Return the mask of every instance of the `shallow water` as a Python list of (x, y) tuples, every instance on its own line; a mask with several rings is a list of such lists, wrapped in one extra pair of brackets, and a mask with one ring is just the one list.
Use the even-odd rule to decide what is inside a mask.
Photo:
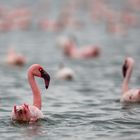
[[(58, 33), (47, 31), (43, 31), (37, 28), (36, 24), (34, 24), (26, 31), (16, 30), (0, 33), (0, 55), (1, 59), (0, 64), (0, 124), (0, 139), (5, 140), (10, 140), (25, 139), (29, 140), (34, 139), (38, 139), (42, 140), (49, 139), (53, 140), (57, 139), (66, 140), (89, 140), (93, 139), (108, 140), (116, 139), (120, 140), (139, 139), (140, 135), (139, 131), (140, 129), (140, 104), (124, 104), (120, 103), (122, 76), (121, 69), (125, 56), (131, 56), (135, 59), (136, 63), (131, 81), (131, 87), (139, 87), (140, 77), (139, 66), (140, 39), (139, 41), (140, 32), (139, 27), (131, 29), (126, 36), (115, 36), (106, 32), (103, 24), (96, 24), (92, 26), (88, 21), (86, 25), (83, 29), (77, 30), (68, 29)], [(10, 116), (13, 105), (18, 104), (27, 103), (32, 104), (32, 94), (27, 79), (27, 68), (34, 63), (39, 63), (47, 70), (51, 77), (51, 82), (48, 90), (46, 91), (43, 83), (41, 79), (37, 79), (37, 80), (42, 92), (42, 98), (43, 102), (42, 109), (45, 118), (34, 124), (28, 125), (19, 124), (10, 122)], [(79, 60), (70, 59), (62, 55), (61, 51), (57, 47), (56, 43), (57, 37), (64, 34), (75, 35), (80, 46), (89, 43), (94, 43), (99, 45), (102, 51), (101, 56), (95, 59)], [(8, 66), (4, 63), (4, 59), (7, 50), (10, 44), (15, 45), (16, 49), (27, 56), (29, 62), (22, 68)], [(55, 79), (55, 75), (61, 62), (62, 62), (67, 66), (72, 68), (76, 73), (75, 81), (63, 81)], [(9, 1), (3, 1), (1, 0), (2, 4), (6, 4), (14, 7), (15, 5), (26, 4), (30, 6), (33, 10), (35, 12), (39, 5), (43, 4), (43, 1), (34, 2), (32, 1), (28, 2), (18, 1), (13, 1), (12, 6)], [(65, 1), (59, 2), (53, 1), (53, 7), (54, 11), (52, 10), (49, 16), (55, 17), (59, 6)], [(38, 19), (41, 15), (41, 9), (38, 15)], [(34, 15), (33, 20), (36, 21), (36, 16)], [(118, 1), (118, 6), (122, 5)]]

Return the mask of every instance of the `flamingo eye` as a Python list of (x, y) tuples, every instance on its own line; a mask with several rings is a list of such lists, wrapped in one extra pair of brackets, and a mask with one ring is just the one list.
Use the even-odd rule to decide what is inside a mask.
[(44, 70), (41, 68), (39, 68), (40, 73), (42, 71)]

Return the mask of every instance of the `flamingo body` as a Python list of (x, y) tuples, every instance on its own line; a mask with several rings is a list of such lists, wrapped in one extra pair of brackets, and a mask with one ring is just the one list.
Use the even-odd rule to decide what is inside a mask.
[[(30, 121), (30, 122), (34, 121), (38, 121), (37, 120), (42, 118), (44, 117), (42, 112), (40, 111), (42, 110), (40, 110), (36, 107), (32, 105), (27, 105), (26, 106), (28, 106), (28, 109), (24, 106), (26, 105), (24, 104), (19, 106), (14, 106), (14, 108), (13, 108), (11, 117), (13, 121), (19, 120), (17, 121), (21, 122), (25, 122)], [(15, 109), (16, 107), (16, 111)]]
[(121, 98), (121, 102), (140, 102), (140, 90), (138, 89), (131, 89), (129, 90), (123, 94)]
[(6, 58), (6, 62), (11, 65), (15, 65), (20, 66), (24, 65), (26, 63), (26, 59), (25, 56), (22, 55), (18, 53), (12, 48), (11, 47), (8, 51), (7, 57)]

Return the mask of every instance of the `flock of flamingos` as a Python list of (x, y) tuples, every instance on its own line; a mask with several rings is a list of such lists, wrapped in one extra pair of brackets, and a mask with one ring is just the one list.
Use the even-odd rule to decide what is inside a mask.
[[(90, 6), (90, 11), (92, 20), (97, 21), (102, 21), (106, 22), (107, 28), (108, 31), (114, 33), (123, 33), (127, 31), (130, 27), (134, 26), (138, 26), (138, 17), (132, 13), (134, 7), (135, 10), (140, 10), (140, 0), (129, 0), (129, 4), (130, 4), (132, 9), (127, 8), (122, 12), (114, 10), (108, 7), (104, 0), (93, 0)], [(50, 77), (48, 73), (44, 69), (40, 64), (34, 64), (29, 67), (27, 72), (29, 85), (30, 85), (33, 95), (33, 105), (24, 104), (17, 106), (15, 105), (13, 108), (11, 117), (12, 121), (33, 123), (37, 121), (38, 119), (43, 118), (43, 114), (41, 111), (41, 94), (40, 89), (37, 84), (35, 80), (35, 76), (44, 79), (45, 86), (46, 90), (49, 87)], [(0, 31), (6, 31), (11, 30), (15, 28), (22, 29), (27, 29), (30, 23), (31, 13), (29, 9), (24, 7), (17, 9), (12, 10), (8, 10), (5, 15), (6, 8), (2, 7), (0, 9)], [(86, 45), (82, 47), (78, 48), (76, 44), (74, 39), (66, 37), (60, 37), (58, 42), (65, 56), (75, 59), (94, 59), (95, 57), (99, 57), (102, 52), (98, 46), (94, 45)], [(128, 85), (130, 80), (133, 68), (134, 62), (133, 58), (129, 57), (126, 57), (123, 64), (122, 69), (123, 78), (122, 87), (122, 95), (120, 101), (123, 102), (130, 102), (132, 103), (140, 101), (140, 89), (130, 89)], [(54, 30), (54, 31), (71, 26), (76, 27), (82, 25), (75, 20), (77, 19), (71, 18), (70, 14), (73, 14), (74, 10), (70, 12), (69, 7), (68, 9), (64, 9), (59, 17), (56, 21), (52, 20), (46, 19), (39, 21), (39, 28), (46, 30)], [(18, 54), (12, 47), (8, 51), (6, 58), (6, 63), (10, 65), (17, 66), (24, 66), (27, 62), (26, 58), (22, 54)], [(62, 63), (60, 70), (57, 74), (57, 78), (68, 80), (73, 80), (75, 73), (71, 69), (65, 68)], [(114, 20), (114, 17), (116, 17), (117, 21)], [(92, 4), (95, 3), (97, 4)]]

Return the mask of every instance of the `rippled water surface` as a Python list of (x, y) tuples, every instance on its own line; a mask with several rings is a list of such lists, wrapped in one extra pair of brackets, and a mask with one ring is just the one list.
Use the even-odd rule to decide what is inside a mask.
[[(45, 15), (41, 9), (37, 12), (38, 8), (44, 1), (33, 1), (33, 0), (26, 2), (22, 0), (19, 1), (13, 0), (13, 2), (1, 0), (1, 4), (5, 5), (9, 5), (12, 7), (23, 4), (30, 6), (34, 13), (32, 19), (34, 22), (28, 30), (14, 30), (0, 33), (0, 111), (0, 139), (5, 140), (20, 140), (24, 139), (31, 140), (29, 139), (44, 140), (48, 139), (53, 140), (99, 140), (113, 140), (111, 139), (126, 140), (140, 140), (140, 104), (124, 104), (120, 103), (122, 78), (121, 68), (125, 57), (127, 56), (131, 56), (135, 59), (136, 63), (130, 85), (133, 87), (140, 87), (140, 61), (140, 38), (139, 40), (140, 32), (139, 27), (133, 28), (129, 30), (127, 36), (114, 36), (106, 32), (104, 23), (96, 24), (92, 25), (89, 21), (85, 21), (85, 27), (79, 30), (68, 29), (58, 32), (44, 31), (37, 28), (37, 18), (39, 19), (43, 15)], [(27, 79), (27, 68), (34, 63), (39, 63), (47, 70), (51, 77), (50, 85), (48, 91), (45, 90), (43, 81), (40, 79), (36, 79), (41, 89), (42, 95), (42, 110), (45, 118), (34, 124), (28, 125), (12, 123), (10, 119), (10, 116), (13, 105), (18, 104), (27, 103), (32, 104), (32, 94)], [(101, 49), (101, 55), (99, 58), (84, 60), (76, 60), (65, 57), (55, 43), (59, 35), (75, 35), (79, 45), (83, 45), (89, 43), (97, 44)], [(15, 46), (16, 50), (26, 55), (28, 62), (23, 68), (7, 66), (4, 62), (4, 58), (8, 48), (11, 44)], [(75, 71), (76, 76), (74, 81), (65, 81), (56, 79), (55, 75), (61, 62)], [(51, 17), (56, 17), (60, 5), (66, 1), (64, 0), (59, 2), (55, 0), (52, 5), (52, 10), (50, 14), (46, 13), (47, 16)], [(82, 20), (86, 19), (88, 15), (84, 14), (83, 13)], [(115, 6), (121, 6), (121, 2), (118, 1)]]

